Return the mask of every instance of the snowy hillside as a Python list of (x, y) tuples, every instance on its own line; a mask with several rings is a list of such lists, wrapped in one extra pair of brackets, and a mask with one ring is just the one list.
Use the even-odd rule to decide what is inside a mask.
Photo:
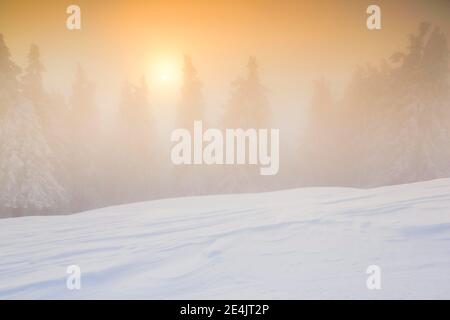
[[(420, 183), (366, 190), (339, 188), (312, 188), (266, 193), (171, 199), (114, 207), (68, 216), (32, 217), (0, 220), (0, 298), (62, 298), (66, 299), (95, 298), (143, 298), (147, 299), (220, 298), (286, 299), (331, 298), (371, 299), (388, 298), (450, 298), (450, 178)], [(82, 272), (82, 290), (67, 290), (66, 285), (66, 267), (74, 264), (79, 265)], [(382, 271), (382, 289), (370, 291), (366, 286), (366, 270), (369, 265), (379, 265)]]

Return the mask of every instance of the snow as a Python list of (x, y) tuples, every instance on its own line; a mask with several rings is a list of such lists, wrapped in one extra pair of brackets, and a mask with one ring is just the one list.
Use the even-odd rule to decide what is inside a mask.
[[(16, 209), (31, 208), (39, 210), (55, 207), (66, 200), (67, 196), (65, 190), (58, 182), (54, 176), (53, 160), (54, 156), (42, 132), (41, 126), (32, 104), (25, 99), (19, 99), (18, 104), (8, 107), (1, 120), (0, 127), (2, 127), (0, 145), (0, 209)], [(0, 217), (6, 216), (0, 212)]]
[[(450, 178), (426, 182), (370, 189), (326, 188), (307, 188), (266, 193), (212, 196), (169, 199), (113, 207), (67, 216), (28, 217), (0, 220), (0, 299), (101, 299), (247, 299), (450, 299)], [(81, 267), (81, 290), (68, 290), (66, 268), (74, 264)], [(366, 270), (371, 264), (381, 267), (381, 290), (368, 290)]]

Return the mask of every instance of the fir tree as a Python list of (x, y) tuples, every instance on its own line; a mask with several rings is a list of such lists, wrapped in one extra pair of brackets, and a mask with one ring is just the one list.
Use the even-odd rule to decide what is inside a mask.
[(0, 103), (1, 107), (0, 128), (0, 206), (3, 212), (13, 216), (38, 213), (48, 213), (53, 212), (60, 207), (67, 199), (67, 195), (64, 189), (55, 178), (54, 157), (44, 133), (41, 123), (34, 104), (20, 93), (18, 77), (19, 68), (11, 61), (9, 51), (0, 35), (0, 83)]
[(2, 137), (6, 138), (2, 143), (0, 150), (0, 206), (14, 216), (27, 215), (36, 213), (45, 214), (56, 211), (67, 199), (67, 195), (64, 189), (55, 178), (54, 169), (51, 162), (53, 155), (48, 145), (36, 114), (33, 105), (24, 99), (20, 99), (20, 102), (9, 107), (0, 124)]
[(39, 49), (37, 45), (33, 44), (30, 49), (28, 56), (28, 64), (25, 69), (25, 73), (22, 77), (22, 81), (23, 93), (25, 97), (34, 102), (39, 112), (43, 111), (39, 109), (44, 104), (46, 99), (46, 95), (43, 84), (42, 75), (45, 69), (40, 59), (40, 53)]
[[(208, 123), (205, 118), (204, 109), (204, 102), (202, 92), (202, 84), (199, 78), (197, 71), (192, 62), (191, 58), (187, 55), (184, 56), (183, 77), (183, 81), (181, 89), (181, 98), (178, 105), (176, 119), (176, 127), (187, 129), (193, 136), (193, 129), (194, 121), (203, 121), (203, 126), (207, 127)], [(177, 195), (197, 195), (205, 193), (208, 188), (208, 169), (203, 167), (189, 166), (179, 166), (174, 168), (174, 178), (172, 184), (177, 186)]]
[[(239, 78), (231, 84), (232, 89), (230, 98), (225, 107), (223, 116), (221, 120), (221, 125), (224, 129), (228, 128), (257, 129), (270, 129), (270, 113), (268, 101), (266, 94), (266, 88), (261, 84), (259, 73), (259, 68), (255, 57), (250, 57), (247, 66), (246, 75)], [(228, 165), (222, 169), (222, 180), (219, 187), (220, 190), (228, 192), (251, 192), (265, 190), (269, 180), (276, 179), (273, 177), (260, 177), (259, 170), (256, 166), (248, 165)]]
[(148, 86), (145, 77), (142, 77), (139, 87), (126, 83), (123, 88), (121, 102), (118, 114), (118, 126), (120, 153), (116, 159), (119, 163), (118, 174), (121, 178), (117, 185), (119, 192), (117, 196), (123, 202), (130, 202), (147, 200), (155, 196), (157, 187), (155, 181), (157, 177), (156, 168), (159, 164), (159, 156), (157, 152), (157, 142), (155, 124), (152, 113), (151, 107), (148, 100)]
[(448, 71), (448, 50), (445, 36), (437, 29), (430, 34), (430, 25), (422, 22), (417, 33), (409, 36), (409, 45), (406, 51), (395, 53), (391, 58), (392, 66), (384, 62), (380, 68), (367, 67), (362, 75), (352, 86), (343, 111), (344, 119), (351, 119), (348, 123), (342, 122), (342, 127), (350, 128), (348, 134), (340, 137), (348, 148), (345, 153), (345, 167), (349, 167), (352, 162), (358, 164), (350, 166), (355, 172), (347, 172), (350, 184), (360, 186), (374, 186), (412, 182), (446, 176), (450, 173), (448, 167), (450, 156), (448, 129), (450, 119), (447, 110), (448, 89), (447, 85)]
[(78, 66), (72, 94), (70, 101), (70, 129), (71, 127), (70, 141), (71, 145), (70, 170), (72, 178), (72, 211), (80, 211), (97, 206), (100, 202), (99, 198), (98, 156), (98, 152), (100, 132), (99, 121), (94, 99), (94, 89), (92, 84), (87, 78), (81, 66)]
[(197, 71), (192, 62), (190, 56), (186, 55), (184, 56), (183, 77), (183, 82), (181, 90), (181, 98), (178, 106), (177, 119), (176, 124), (178, 128), (184, 128), (188, 129), (192, 128), (194, 121), (199, 120), (204, 120), (204, 103), (202, 93), (202, 84), (199, 79)]
[(336, 152), (335, 148), (336, 140), (336, 112), (334, 103), (332, 97), (329, 83), (323, 77), (320, 81), (315, 81), (311, 106), (307, 115), (308, 116), (306, 133), (303, 138), (299, 152), (302, 156), (300, 160), (300, 173), (302, 184), (313, 185), (327, 185), (335, 183), (335, 172), (334, 174)]
[(5, 111), (8, 107), (16, 102), (18, 98), (19, 94), (19, 86), (17, 76), (20, 74), (21, 70), (11, 59), (11, 55), (9, 50), (5, 43), (4, 39), (2, 34), (0, 34), (0, 114)]
[(247, 66), (247, 72), (246, 76), (237, 80), (232, 83), (232, 88), (231, 97), (225, 108), (225, 113), (222, 123), (226, 126), (232, 128), (267, 128), (269, 125), (268, 121), (270, 117), (270, 113), (269, 106), (266, 94), (266, 88), (261, 84), (259, 74), (259, 68), (255, 57), (250, 57)]

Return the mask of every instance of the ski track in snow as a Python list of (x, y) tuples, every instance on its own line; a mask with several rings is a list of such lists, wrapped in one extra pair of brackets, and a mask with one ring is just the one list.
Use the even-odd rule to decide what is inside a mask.
[[(226, 195), (169, 199), (105, 208), (68, 216), (29, 217), (0, 220), (0, 299), (7, 299), (255, 299), (450, 299), (450, 178), (426, 182), (364, 190), (345, 188), (308, 188), (257, 194)], [(73, 264), (80, 265), (82, 273), (82, 290), (66, 289), (66, 267)], [(382, 290), (368, 290), (366, 286), (368, 265), (380, 265), (382, 272)]]

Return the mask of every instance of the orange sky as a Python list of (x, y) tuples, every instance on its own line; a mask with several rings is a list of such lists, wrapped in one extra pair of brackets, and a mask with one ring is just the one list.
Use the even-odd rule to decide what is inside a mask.
[[(166, 94), (172, 100), (178, 85), (158, 83), (159, 67), (172, 64), (177, 70), (184, 52), (191, 55), (204, 84), (208, 103), (214, 105), (223, 104), (229, 91), (229, 83), (241, 73), (249, 55), (256, 55), (262, 67), (262, 79), (270, 90), (272, 104), (296, 106), (298, 99), (306, 99), (310, 91), (312, 81), (323, 75), (332, 81), (336, 90), (342, 89), (355, 65), (376, 62), (407, 45), (407, 33), (414, 32), (420, 21), (427, 20), (438, 25), (450, 35), (450, 0), (392, 0), (388, 1), (340, 0), (331, 1), (271, 0), (160, 1), (142, 0), (59, 0), (0, 0), (0, 33), (3, 33), (16, 62), (23, 66), (30, 43), (37, 43), (40, 47), (47, 70), (46, 79), (48, 86), (67, 92), (72, 81), (76, 62), (82, 63), (96, 83), (98, 90), (107, 99), (117, 99), (110, 93), (126, 79), (136, 81), (141, 74), (146, 74), (152, 83), (154, 98), (163, 101)], [(376, 3), (381, 6), (383, 29), (379, 31), (368, 31), (366, 27), (366, 6)], [(69, 4), (78, 4), (82, 11), (82, 31), (70, 31), (65, 28), (66, 9)]]

